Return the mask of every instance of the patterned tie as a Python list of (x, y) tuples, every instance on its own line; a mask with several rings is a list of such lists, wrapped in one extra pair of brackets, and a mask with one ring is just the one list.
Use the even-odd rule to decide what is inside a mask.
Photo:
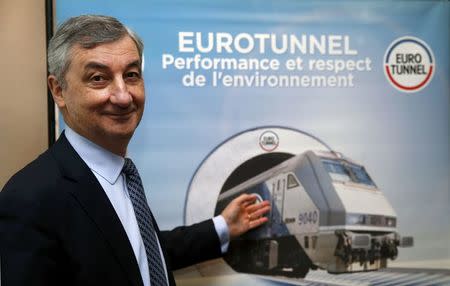
[(125, 157), (125, 163), (122, 171), (126, 176), (127, 187), (133, 207), (145, 248), (149, 267), (151, 286), (166, 286), (168, 285), (159, 249), (151, 212), (147, 202), (142, 183), (138, 172), (134, 164), (131, 159)]

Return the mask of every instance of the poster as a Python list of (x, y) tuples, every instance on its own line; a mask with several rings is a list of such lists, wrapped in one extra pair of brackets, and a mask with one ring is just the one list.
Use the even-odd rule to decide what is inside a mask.
[[(79, 14), (104, 14), (115, 16), (139, 34), (144, 42), (144, 74), (147, 98), (144, 117), (129, 147), (129, 154), (134, 160), (142, 176), (149, 202), (161, 229), (167, 229), (213, 216), (220, 193), (229, 179), (227, 187), (231, 188), (294, 156), (313, 150), (338, 152), (365, 170), (391, 207), (388, 217), (395, 217), (396, 230), (401, 235), (414, 237), (414, 247), (400, 248), (397, 259), (388, 261), (389, 267), (450, 269), (449, 124), (449, 7), (448, 1), (296, 1), (292, 0), (274, 1), (80, 1), (58, 0), (55, 6), (57, 23)], [(268, 285), (289, 283), (288, 275), (274, 275), (278, 282), (236, 272), (223, 259), (176, 272), (179, 285), (256, 285)], [(294, 219), (297, 224), (302, 220), (304, 210), (299, 210)], [(306, 221), (313, 221), (313, 208), (306, 212)], [(244, 163), (256, 157), (263, 159), (248, 164), (246, 170)], [(360, 202), (369, 208), (373, 203), (362, 198)], [(316, 224), (308, 231), (317, 232), (320, 226)]]

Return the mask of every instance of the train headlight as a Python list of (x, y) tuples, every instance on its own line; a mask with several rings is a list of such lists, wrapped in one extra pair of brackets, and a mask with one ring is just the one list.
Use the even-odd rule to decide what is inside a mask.
[(349, 225), (362, 225), (366, 224), (366, 220), (365, 215), (357, 214), (347, 214), (346, 217), (346, 224)]
[(396, 218), (391, 217), (387, 217), (385, 220), (386, 222), (386, 226), (389, 227), (396, 227)]
[(356, 214), (347, 214), (346, 217), (346, 224), (349, 225), (363, 225), (381, 227), (396, 227), (396, 218), (394, 217), (387, 217), (379, 215)]

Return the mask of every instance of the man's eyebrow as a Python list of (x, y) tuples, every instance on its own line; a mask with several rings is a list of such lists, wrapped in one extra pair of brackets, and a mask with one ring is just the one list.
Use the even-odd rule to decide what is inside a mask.
[(97, 69), (106, 70), (110, 68), (106, 65), (98, 62), (88, 62), (84, 67), (85, 70), (93, 69)]
[(131, 68), (135, 67), (139, 69), (140, 72), (141, 70), (141, 62), (140, 60), (136, 60), (132, 62), (131, 62), (127, 65), (127, 69), (130, 68)]
[[(94, 69), (107, 70), (110, 68), (106, 65), (98, 62), (88, 62), (84, 67), (85, 70)], [(139, 69), (140, 72), (141, 68), (141, 62), (140, 60), (137, 60), (133, 61), (128, 64), (127, 63), (126, 69), (132, 68), (135, 67)]]

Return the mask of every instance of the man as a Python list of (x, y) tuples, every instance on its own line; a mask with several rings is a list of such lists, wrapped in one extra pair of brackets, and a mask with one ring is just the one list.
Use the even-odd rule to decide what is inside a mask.
[(18, 285), (175, 285), (172, 270), (220, 256), (225, 251), (229, 240), (268, 221), (263, 215), (269, 211), (269, 202), (255, 204), (255, 196), (243, 195), (233, 200), (220, 216), (188, 227), (180, 227), (170, 231), (160, 231), (147, 205), (140, 178), (131, 160), (126, 157), (128, 144), (143, 114), (145, 95), (141, 68), (143, 44), (138, 37), (114, 18), (90, 15), (71, 18), (58, 28), (49, 45), (48, 58), (49, 69), (48, 84), (54, 99), (64, 117), (67, 127), (65, 131), (51, 148), (11, 178), (0, 194), (0, 243), (1, 277), (3, 286)]

